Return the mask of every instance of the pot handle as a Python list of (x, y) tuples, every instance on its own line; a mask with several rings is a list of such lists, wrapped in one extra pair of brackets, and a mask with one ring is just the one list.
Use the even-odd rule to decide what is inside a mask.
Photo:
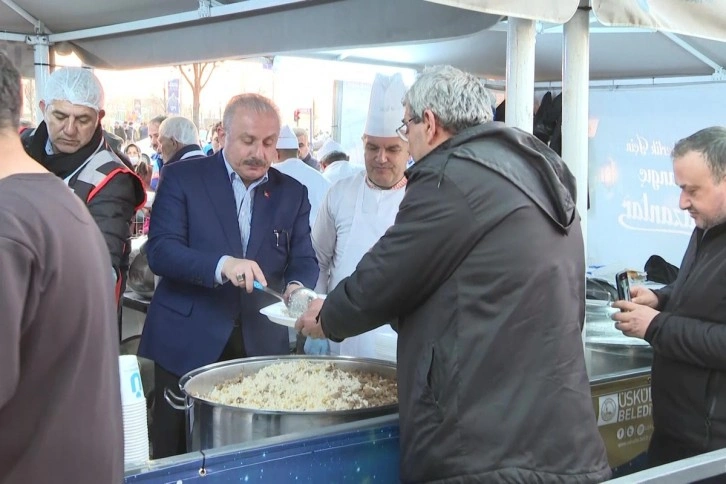
[(164, 387), (164, 397), (167, 403), (173, 408), (177, 410), (186, 411), (190, 406), (186, 401), (186, 399), (175, 394), (168, 387)]

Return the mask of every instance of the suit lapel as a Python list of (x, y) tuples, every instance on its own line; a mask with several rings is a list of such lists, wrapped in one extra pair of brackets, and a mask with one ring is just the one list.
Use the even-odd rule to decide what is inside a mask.
[(223, 231), (230, 247), (232, 256), (242, 258), (242, 246), (238, 220), (237, 221), (236, 204), (233, 188), (227, 172), (224, 160), (221, 151), (216, 154), (215, 160), (210, 160), (208, 169), (212, 172), (209, 176), (203, 176), (206, 183), (206, 189), (212, 203), (213, 208), (212, 212), (215, 213), (219, 220)]
[(272, 232), (272, 223), (274, 212), (279, 203), (279, 193), (275, 193), (274, 189), (277, 185), (274, 172), (271, 168), (268, 172), (268, 182), (260, 185), (256, 188), (254, 202), (251, 224), (250, 237), (248, 244), (246, 258), (251, 260), (255, 258), (265, 238), (270, 236)]

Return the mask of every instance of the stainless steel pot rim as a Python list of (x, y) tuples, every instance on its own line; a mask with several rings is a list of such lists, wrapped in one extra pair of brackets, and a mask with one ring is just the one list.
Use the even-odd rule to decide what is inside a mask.
[(226, 405), (211, 401), (199, 396), (190, 395), (185, 389), (186, 384), (194, 377), (214, 369), (237, 365), (241, 363), (251, 363), (269, 361), (275, 362), (279, 361), (310, 360), (320, 362), (351, 362), (368, 363), (396, 370), (396, 364), (386, 360), (343, 356), (323, 355), (281, 355), (279, 356), (265, 356), (244, 358), (209, 364), (191, 371), (181, 377), (179, 381), (179, 387), (182, 393), (186, 398), (219, 408), (253, 412), (260, 415), (302, 415), (306, 416), (327, 415), (354, 415), (360, 413), (368, 413), (372, 411), (381, 411), (394, 410), (398, 408), (397, 404), (349, 410), (325, 411), (282, 411), (264, 410), (255, 408)]

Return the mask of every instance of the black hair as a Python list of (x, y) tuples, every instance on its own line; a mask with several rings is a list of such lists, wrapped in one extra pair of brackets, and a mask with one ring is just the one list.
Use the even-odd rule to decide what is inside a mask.
[(671, 155), (673, 159), (679, 158), (684, 156), (690, 152), (697, 152), (703, 155), (709, 167), (714, 180), (718, 183), (726, 174), (726, 127), (718, 126), (713, 126), (701, 130), (689, 136), (678, 141), (674, 147)]

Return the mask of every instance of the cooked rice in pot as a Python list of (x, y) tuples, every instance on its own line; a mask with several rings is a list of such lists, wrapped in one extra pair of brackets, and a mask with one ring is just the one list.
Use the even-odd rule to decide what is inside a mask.
[(344, 370), (337, 368), (332, 362), (313, 362), (304, 359), (292, 362), (278, 362), (265, 367), (253, 374), (230, 379), (216, 385), (208, 395), (201, 397), (207, 400), (225, 405), (260, 410), (283, 411), (334, 411), (360, 409), (388, 405), (397, 403), (397, 381), (374, 373), (355, 370)]

